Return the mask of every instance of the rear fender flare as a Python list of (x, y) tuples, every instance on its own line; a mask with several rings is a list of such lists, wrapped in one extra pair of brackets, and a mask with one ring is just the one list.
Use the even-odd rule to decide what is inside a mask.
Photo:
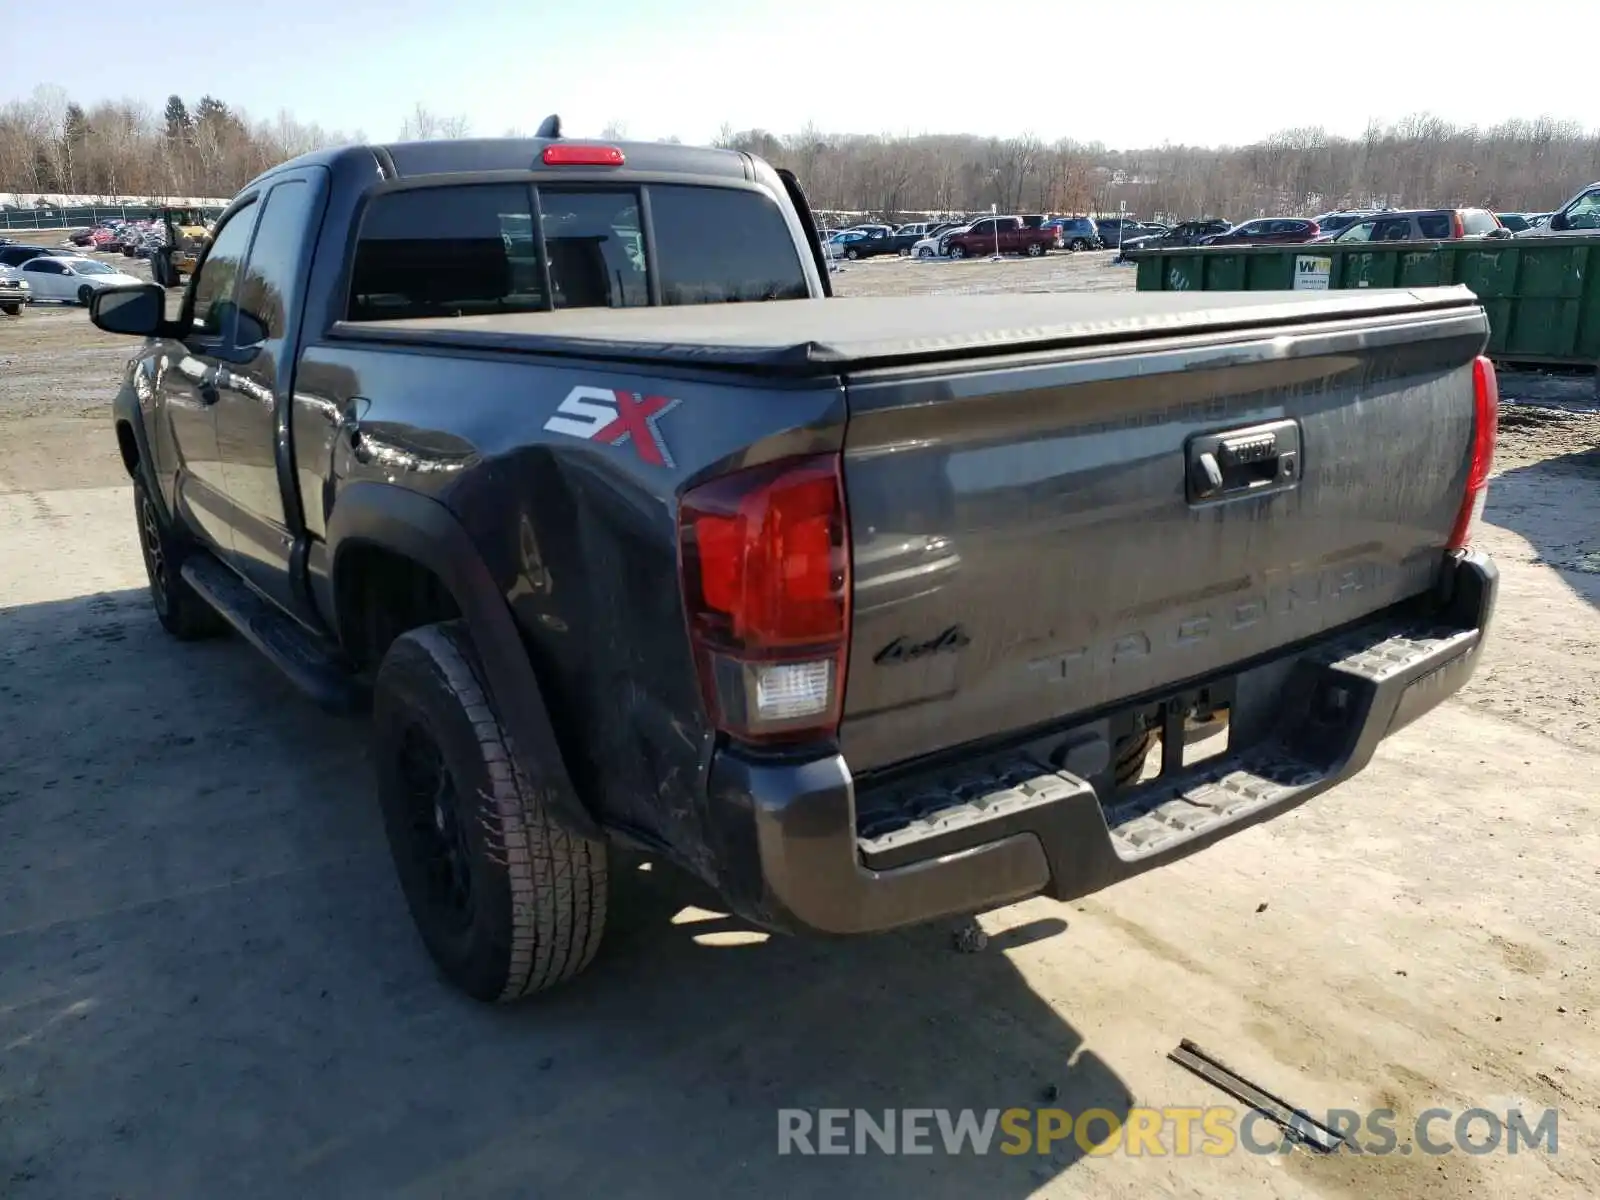
[[(492, 702), (506, 729), (522, 770), (558, 820), (572, 832), (597, 840), (603, 833), (579, 797), (561, 753), (543, 694), (508, 604), (467, 531), (448, 508), (427, 496), (388, 484), (364, 481), (342, 487), (332, 510), (327, 535), (330, 592), (338, 586), (341, 553), (358, 546), (374, 546), (405, 556), (434, 573), (455, 600), (477, 649)], [(338, 619), (337, 605), (329, 606), (329, 616)]]
[[(169, 528), (174, 524), (169, 495), (160, 485), (158, 465), (153, 455), (143, 409), (131, 378), (125, 378), (113, 400), (113, 424), (118, 429), (125, 424), (129, 427), (137, 453), (137, 465), (129, 470), (129, 479), (140, 478), (158, 510), (160, 518), (166, 522)], [(134, 364), (133, 370), (141, 372), (144, 368), (142, 362)], [(120, 432), (117, 442), (121, 451)]]

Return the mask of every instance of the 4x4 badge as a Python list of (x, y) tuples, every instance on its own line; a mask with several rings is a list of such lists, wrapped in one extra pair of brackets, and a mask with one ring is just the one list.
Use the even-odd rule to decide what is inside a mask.
[(874, 655), (873, 662), (879, 665), (890, 665), (908, 662), (942, 652), (954, 652), (970, 644), (971, 639), (960, 625), (953, 625), (932, 639), (920, 642), (904, 637), (897, 638)]

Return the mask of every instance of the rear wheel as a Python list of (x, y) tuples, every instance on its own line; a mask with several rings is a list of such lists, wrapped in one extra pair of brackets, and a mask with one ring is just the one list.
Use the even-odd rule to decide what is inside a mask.
[(7, 315), (14, 316), (20, 315), (21, 307), (20, 303), (7, 303), (5, 304), (0, 304), (0, 311)]
[(858, 253), (853, 247), (845, 250), (845, 258), (849, 260), (854, 261), (860, 257)]
[(1031, 257), (1037, 257), (1042, 256), (1045, 251), (1045, 247), (1040, 242), (1031, 242), (1027, 247), (1026, 254)]
[(1077, 238), (1072, 240), (1070, 248), (1074, 251), (1084, 251), (1089, 249), (1087, 241), (1081, 238)]
[(373, 743), (380, 804), (402, 890), (423, 941), (442, 973), (466, 993), (482, 1001), (512, 1001), (572, 978), (590, 963), (600, 943), (606, 918), (607, 846), (565, 830), (552, 819), (535, 787), (524, 776), (483, 685), (477, 655), (460, 620), (414, 628), (393, 641), (377, 673), (374, 692)]
[(168, 526), (142, 478), (136, 478), (134, 484), (135, 513), (153, 606), (159, 621), (172, 636), (185, 641), (196, 640), (217, 635), (226, 629), (225, 622), (181, 576), (181, 565), (189, 550), (184, 538)]

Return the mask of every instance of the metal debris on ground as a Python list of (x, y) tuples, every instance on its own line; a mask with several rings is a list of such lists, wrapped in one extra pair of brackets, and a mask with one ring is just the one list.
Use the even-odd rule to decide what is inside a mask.
[(1345, 1143), (1341, 1136), (1303, 1111), (1258, 1087), (1188, 1039), (1183, 1039), (1177, 1049), (1169, 1052), (1168, 1058), (1278, 1124), (1290, 1138), (1322, 1153), (1333, 1153)]

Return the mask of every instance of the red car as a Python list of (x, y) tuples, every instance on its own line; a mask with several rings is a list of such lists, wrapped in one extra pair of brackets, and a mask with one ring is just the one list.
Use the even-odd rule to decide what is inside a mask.
[(1056, 228), (1029, 228), (1020, 216), (982, 218), (965, 229), (950, 235), (946, 243), (946, 253), (953, 258), (988, 256), (996, 253), (1040, 256), (1050, 249), (1062, 247), (1059, 232)]
[(1308, 243), (1320, 235), (1320, 227), (1315, 220), (1296, 218), (1260, 218), (1241, 223), (1228, 231), (1205, 238), (1201, 245), (1255, 245)]

